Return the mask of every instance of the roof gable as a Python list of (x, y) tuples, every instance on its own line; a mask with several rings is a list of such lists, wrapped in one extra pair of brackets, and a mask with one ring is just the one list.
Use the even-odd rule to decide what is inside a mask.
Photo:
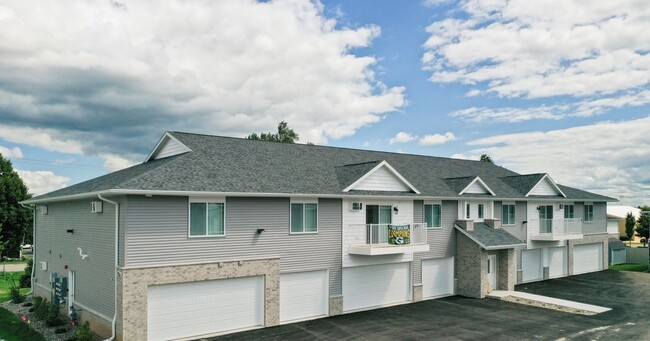
[(404, 192), (413, 192), (417, 194), (421, 193), (386, 161), (384, 160), (378, 164), (343, 190), (343, 192), (348, 192), (352, 190), (373, 191)]
[(177, 155), (191, 151), (191, 149), (177, 139), (168, 132), (166, 132), (145, 160), (145, 162)]
[(527, 197), (532, 195), (535, 196), (559, 196), (566, 197), (566, 196), (553, 180), (552, 180), (548, 174), (544, 174), (544, 175), (533, 187), (525, 196)]
[(490, 195), (495, 196), (495, 194), (479, 176), (474, 177), (450, 178), (445, 179), (445, 181), (451, 189), (455, 191), (460, 195), (469, 194)]

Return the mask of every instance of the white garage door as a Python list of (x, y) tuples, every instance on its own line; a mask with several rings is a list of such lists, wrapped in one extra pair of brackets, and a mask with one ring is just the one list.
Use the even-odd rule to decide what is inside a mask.
[(542, 265), (542, 258), (541, 254), (542, 249), (533, 249), (529, 250), (522, 250), (522, 281), (525, 282), (540, 280), (543, 278)]
[(343, 310), (347, 312), (374, 307), (390, 305), (409, 301), (411, 299), (410, 280), (410, 263), (403, 263), (387, 264), (348, 268), (343, 269), (342, 287), (343, 297)]
[(578, 274), (598, 271), (602, 270), (602, 243), (595, 243), (591, 244), (574, 245), (574, 274)]
[(148, 340), (164, 340), (193, 337), (219, 333), (260, 326), (264, 324), (264, 280), (262, 276), (185, 283), (151, 286), (148, 290)]
[(312, 271), (310, 272), (304, 272), (281, 274), (280, 279), (280, 318), (281, 322), (286, 322), (326, 316), (328, 312), (328, 278), (327, 271)]
[(552, 247), (548, 248), (549, 277), (552, 278), (562, 277), (567, 275), (567, 260), (566, 247)]
[(422, 260), (422, 274), (423, 294), (423, 298), (430, 298), (442, 296), (452, 295), (454, 291), (454, 258), (452, 257), (446, 258)]

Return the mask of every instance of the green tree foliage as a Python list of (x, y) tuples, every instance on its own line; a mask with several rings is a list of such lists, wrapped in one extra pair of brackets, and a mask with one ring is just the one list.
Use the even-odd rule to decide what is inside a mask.
[(274, 142), (289, 143), (294, 143), (299, 140), (299, 136), (294, 130), (289, 128), (287, 122), (283, 121), (278, 124), (278, 132), (275, 134), (269, 132), (258, 135), (254, 133), (246, 137), (247, 139), (254, 140), (258, 140)]
[(625, 219), (625, 232), (629, 241), (629, 242), (631, 246), (631, 241), (634, 234), (634, 232), (636, 224), (636, 220), (631, 212), (628, 212)]
[(0, 242), (5, 244), (4, 256), (18, 257), (19, 253), (19, 248), (24, 239), (26, 243), (31, 243), (32, 235), (31, 223), (32, 221), (32, 210), (22, 207), (19, 202), (30, 198), (27, 187), (12, 166), (11, 162), (4, 158), (0, 153)]
[(494, 162), (492, 158), (487, 154), (482, 154), (480, 157), (480, 161), (482, 162), (486, 162), (494, 164)]
[(641, 215), (637, 221), (636, 231), (636, 235), (641, 238), (645, 238), (646, 242), (648, 240), (650, 231), (650, 214), (645, 213), (647, 214), (641, 214)]

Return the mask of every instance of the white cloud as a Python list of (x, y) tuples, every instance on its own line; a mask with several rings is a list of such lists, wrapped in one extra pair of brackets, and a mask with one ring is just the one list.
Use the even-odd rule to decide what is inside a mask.
[(453, 133), (449, 132), (448, 132), (443, 135), (444, 134), (432, 134), (426, 135), (418, 141), (422, 145), (437, 145), (446, 143), (457, 139)]
[(99, 154), (100, 157), (105, 159), (103, 166), (107, 172), (112, 172), (133, 166), (135, 163), (129, 160), (119, 156), (112, 154)]
[(616, 198), (621, 195), (638, 205), (647, 204), (650, 200), (650, 149), (646, 148), (650, 129), (650, 116), (644, 118), (618, 122), (605, 122), (593, 125), (543, 132), (534, 132), (510, 134), (484, 138), (468, 142), (475, 148), (460, 155), (479, 155), (485, 153), (498, 160), (500, 165), (521, 173), (547, 172), (558, 182), (570, 186), (593, 191)]
[(488, 122), (506, 122), (513, 123), (537, 119), (550, 119), (555, 120), (560, 119), (566, 115), (563, 113), (557, 113), (565, 110), (561, 106), (539, 106), (541, 107), (521, 108), (489, 108), (483, 107), (479, 108), (473, 107), (456, 111), (449, 114), (450, 116), (459, 118), (476, 123), (487, 121)]
[(21, 149), (17, 147), (11, 148), (11, 149), (6, 147), (0, 146), (0, 153), (3, 157), (8, 158), (22, 158), (23, 154)]
[[(404, 88), (387, 86), (377, 79), (373, 70), (377, 63), (376, 57), (354, 55), (353, 49), (367, 47), (381, 33), (377, 26), (346, 27), (325, 16), (322, 4), (308, 0), (248, 1), (173, 1), (157, 2), (125, 1), (120, 7), (109, 1), (101, 2), (72, 1), (63, 3), (42, 2), (38, 11), (24, 1), (10, 0), (0, 4), (0, 49), (4, 52), (0, 64), (0, 125), (45, 133), (30, 145), (49, 146), (74, 153), (81, 149), (85, 155), (116, 154), (135, 160), (141, 157), (166, 129), (241, 136), (255, 132), (275, 130), (277, 123), (284, 120), (300, 134), (301, 140), (321, 144), (328, 140), (352, 135), (361, 127), (380, 121), (388, 113), (398, 110), (406, 103)], [(26, 144), (29, 138), (0, 131), (0, 136)]]
[(424, 46), (426, 50), (422, 58), (425, 68), (432, 73), (431, 80), (435, 82), (460, 82), (476, 87), (467, 95), (474, 95), (483, 89), (505, 97), (539, 98), (557, 96), (590, 96), (616, 93), (620, 91), (637, 89), (647, 86), (650, 80), (650, 37), (647, 33), (650, 29), (650, 8), (645, 0), (585, 2), (581, 0), (541, 0), (532, 2), (528, 0), (493, 1), (466, 0), (461, 2), (463, 14), (432, 23), (426, 30), (431, 34)]
[(405, 132), (398, 132), (394, 138), (389, 139), (389, 144), (402, 143), (407, 143), (417, 139), (417, 136), (415, 136), (409, 133)]
[(69, 139), (60, 131), (54, 129), (36, 128), (6, 125), (0, 125), (0, 138), (10, 142), (19, 143), (30, 146), (37, 147), (50, 151), (75, 154), (82, 154), (82, 146), (81, 142), (76, 141)]
[(19, 175), (23, 180), (29, 189), (29, 193), (36, 195), (47, 193), (67, 186), (70, 180), (68, 177), (56, 175), (50, 171), (36, 171), (16, 170)]

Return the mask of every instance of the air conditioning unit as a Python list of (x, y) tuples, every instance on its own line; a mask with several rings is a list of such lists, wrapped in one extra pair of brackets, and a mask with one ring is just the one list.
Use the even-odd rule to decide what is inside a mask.
[(48, 206), (46, 205), (42, 205), (38, 206), (38, 213), (42, 215), (47, 215), (48, 213)]
[(91, 213), (101, 213), (102, 211), (103, 203), (100, 201), (94, 201), (96, 202), (91, 202)]
[(40, 261), (40, 269), (44, 271), (46, 271), (48, 267), (48, 263), (45, 261)]
[(363, 208), (363, 204), (360, 202), (353, 202), (352, 205), (351, 210), (354, 211), (361, 211)]

